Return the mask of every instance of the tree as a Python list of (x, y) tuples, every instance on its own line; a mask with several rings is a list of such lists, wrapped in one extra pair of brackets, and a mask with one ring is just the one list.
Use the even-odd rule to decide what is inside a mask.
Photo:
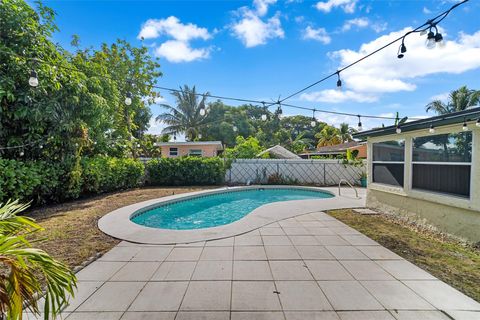
[(435, 100), (427, 104), (425, 108), (427, 112), (431, 110), (438, 114), (444, 114), (466, 110), (467, 108), (478, 105), (480, 102), (480, 90), (475, 90), (469, 89), (465, 86), (463, 86), (458, 89), (450, 92), (448, 99), (446, 103), (439, 100)]
[(326, 125), (319, 133), (318, 132), (315, 136), (318, 140), (317, 148), (318, 147), (329, 146), (336, 145), (342, 143), (342, 141), (339, 130), (333, 126)]
[(258, 140), (254, 137), (250, 137), (246, 139), (239, 135), (236, 139), (236, 146), (232, 148), (227, 148), (224, 153), (226, 158), (237, 159), (251, 159), (256, 157), (256, 155), (265, 150), (260, 144)]
[(195, 86), (189, 89), (188, 85), (184, 85), (179, 91), (175, 91), (171, 93), (175, 98), (176, 102), (176, 106), (171, 106), (167, 104), (159, 104), (168, 111), (161, 114), (156, 117), (156, 121), (164, 122), (168, 126), (161, 131), (167, 134), (184, 133), (187, 140), (192, 141), (198, 136), (199, 130), (205, 123), (206, 117), (200, 113), (202, 109), (206, 112), (206, 100), (209, 94), (208, 92), (201, 95), (201, 98), (197, 95)]
[(21, 319), (25, 307), (35, 314), (40, 316), (40, 310), (36, 296), (42, 294), (44, 284), (46, 293), (44, 307), (45, 319), (55, 318), (68, 303), (68, 297), (73, 296), (76, 285), (76, 279), (74, 273), (64, 264), (54, 259), (43, 250), (32, 248), (26, 237), (35, 232), (42, 230), (31, 218), (18, 216), (28, 206), (9, 201), (4, 205), (0, 204), (0, 263), (2, 270), (0, 277), (0, 312), (2, 316), (6, 315), (8, 319)]
[(348, 142), (353, 141), (352, 134), (356, 132), (356, 130), (352, 128), (346, 123), (341, 123), (339, 129), (339, 135), (342, 142)]

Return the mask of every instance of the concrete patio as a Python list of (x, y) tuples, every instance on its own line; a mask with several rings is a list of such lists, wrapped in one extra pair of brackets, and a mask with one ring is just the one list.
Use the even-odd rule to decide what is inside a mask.
[(217, 240), (172, 246), (144, 245), (123, 242), (99, 259), (78, 273), (79, 284), (78, 293), (64, 313), (64, 319), (106, 319), (181, 320), (191, 319), (238, 320), (245, 319), (286, 320), (353, 319), (357, 320), (456, 319), (480, 319), (480, 304), (393, 253), (362, 234), (322, 212), (316, 212), (276, 222), (243, 235)]

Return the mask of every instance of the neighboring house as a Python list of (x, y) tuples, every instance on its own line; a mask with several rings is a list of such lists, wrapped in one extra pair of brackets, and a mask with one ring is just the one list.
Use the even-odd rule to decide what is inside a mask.
[(415, 216), (425, 219), (442, 230), (476, 242), (480, 240), (480, 109), (477, 107), (458, 112), (405, 123), (398, 128), (393, 126), (375, 129), (354, 134), (354, 138), (366, 139), (368, 148), (368, 175), (367, 206), (383, 210)]
[(260, 157), (265, 154), (267, 153), (269, 154), (271, 158), (280, 159), (300, 159), (300, 157), (296, 154), (283, 147), (279, 145), (276, 145), (272, 147), (267, 149), (256, 155), (256, 157)]
[(365, 159), (367, 156), (367, 147), (365, 143), (361, 143), (354, 141), (349, 142), (331, 146), (318, 147), (315, 151), (308, 152), (300, 154), (300, 158), (309, 159), (313, 156), (326, 156), (326, 157), (330, 156), (334, 157), (338, 156), (342, 156), (346, 154), (347, 150), (358, 150), (357, 158)]
[(161, 153), (162, 157), (172, 158), (184, 156), (212, 157), (218, 156), (219, 152), (223, 150), (223, 146), (221, 141), (197, 141), (195, 142), (173, 142), (159, 143), (158, 145), (161, 149)]

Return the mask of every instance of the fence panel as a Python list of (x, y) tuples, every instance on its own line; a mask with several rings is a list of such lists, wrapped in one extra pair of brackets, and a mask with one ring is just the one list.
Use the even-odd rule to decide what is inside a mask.
[(313, 160), (303, 159), (295, 160), (263, 159), (237, 159), (232, 162), (231, 168), (227, 171), (225, 179), (227, 183), (234, 185), (239, 184), (261, 184), (268, 183), (269, 179), (272, 181), (280, 181), (284, 183), (316, 185), (325, 186), (337, 185), (342, 178), (353, 184), (359, 184), (359, 178), (361, 173), (365, 171), (365, 167), (358, 167), (341, 163), (337, 160)]

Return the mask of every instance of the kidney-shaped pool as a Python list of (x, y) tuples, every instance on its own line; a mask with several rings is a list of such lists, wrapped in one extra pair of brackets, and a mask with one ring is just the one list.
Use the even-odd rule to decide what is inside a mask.
[(228, 191), (189, 198), (168, 203), (146, 211), (134, 213), (130, 220), (140, 225), (155, 228), (183, 230), (206, 228), (229, 224), (240, 219), (259, 207), (268, 203), (284, 201), (297, 200), (329, 198), (334, 197), (331, 193), (323, 191), (294, 188), (258, 188), (254, 189)]

